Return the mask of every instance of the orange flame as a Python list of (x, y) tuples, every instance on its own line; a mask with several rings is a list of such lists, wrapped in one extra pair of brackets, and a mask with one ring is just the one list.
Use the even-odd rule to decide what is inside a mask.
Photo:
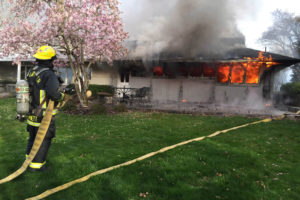
[(245, 59), (249, 60), (248, 61), (248, 63), (254, 63), (262, 65), (265, 64), (267, 68), (270, 68), (271, 66), (279, 64), (280, 63), (273, 62), (273, 59), (271, 54), (269, 57), (267, 57), (263, 56), (263, 53), (265, 52), (259, 52), (258, 58), (254, 58), (246, 57)]
[(220, 64), (218, 67), (218, 74), (217, 78), (219, 83), (225, 83), (229, 82), (239, 84), (243, 83), (252, 84), (257, 84), (259, 83), (259, 79), (260, 71), (265, 67), (269, 68), (274, 65), (275, 65), (279, 64), (275, 62), (274, 63), (271, 55), (268, 57), (263, 56), (264, 52), (260, 52), (257, 58), (249, 58), (251, 57), (244, 58), (248, 61), (246, 62), (237, 62), (224, 64)]
[(242, 83), (244, 82), (244, 78), (245, 70), (241, 63), (233, 63), (231, 77), (231, 83)]
[(230, 65), (225, 64), (221, 64), (218, 68), (218, 72), (217, 76), (218, 82), (223, 83), (227, 83), (229, 79), (230, 69)]

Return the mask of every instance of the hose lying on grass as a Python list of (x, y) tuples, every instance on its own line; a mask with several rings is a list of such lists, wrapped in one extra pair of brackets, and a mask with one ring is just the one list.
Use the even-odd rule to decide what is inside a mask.
[(267, 123), (272, 121), (273, 120), (280, 120), (285, 118), (285, 114), (280, 117), (272, 119), (270, 118), (251, 123), (246, 124), (228, 129), (220, 131), (216, 131), (216, 132), (207, 136), (204, 136), (185, 141), (171, 146), (166, 147), (154, 152), (145, 155), (130, 161), (104, 169), (94, 172), (83, 177), (67, 183), (57, 187), (48, 190), (37, 196), (26, 199), (27, 200), (37, 200), (45, 198), (53, 194), (66, 189), (70, 187), (75, 184), (84, 182), (94, 176), (100, 175), (118, 168), (125, 166), (127, 166), (154, 156), (165, 152), (175, 148), (181, 146), (194, 142), (203, 140), (206, 138), (210, 138), (220, 135), (218, 134), (226, 133), (230, 131), (235, 130), (246, 127), (251, 125), (255, 125), (261, 123)]
[(52, 118), (52, 114), (54, 107), (54, 102), (50, 100), (44, 117), (39, 128), (33, 145), (30, 153), (26, 160), (24, 162), (22, 166), (16, 171), (10, 175), (5, 178), (0, 180), (0, 184), (2, 184), (10, 181), (14, 179), (20, 175), (26, 170), (28, 166), (32, 161), (40, 148), (41, 145), (44, 139), (50, 124)]
[[(27, 168), (32, 161), (35, 157), (40, 148), (41, 145), (44, 139), (50, 124), (53, 115), (52, 115), (54, 108), (54, 101), (50, 100), (45, 112), (45, 115), (42, 120), (32, 147), (31, 152), (22, 165), (19, 169), (10, 175), (0, 180), (0, 184), (2, 184), (10, 181), (14, 179), (26, 171)], [(69, 99), (69, 95), (65, 94), (65, 99), (57, 105), (56, 109), (62, 108), (68, 100)]]

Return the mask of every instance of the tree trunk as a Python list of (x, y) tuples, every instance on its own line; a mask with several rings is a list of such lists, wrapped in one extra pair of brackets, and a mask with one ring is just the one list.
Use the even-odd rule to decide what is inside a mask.
[(74, 62), (76, 63), (71, 64), (71, 66), (73, 73), (73, 78), (77, 96), (78, 96), (80, 103), (81, 107), (85, 108), (88, 107), (88, 100), (86, 94), (86, 93), (88, 89), (89, 79), (87, 71), (87, 69), (84, 64), (78, 63)]

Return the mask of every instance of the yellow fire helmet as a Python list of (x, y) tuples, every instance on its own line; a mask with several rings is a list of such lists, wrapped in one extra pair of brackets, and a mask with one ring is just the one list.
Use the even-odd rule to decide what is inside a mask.
[(53, 59), (56, 55), (56, 52), (54, 48), (50, 46), (44, 46), (40, 47), (37, 51), (37, 53), (32, 56), (35, 58), (41, 60), (49, 60)]

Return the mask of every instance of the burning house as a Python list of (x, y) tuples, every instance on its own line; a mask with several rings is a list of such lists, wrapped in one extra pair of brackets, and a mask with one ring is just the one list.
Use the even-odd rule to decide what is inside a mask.
[(283, 70), (300, 61), (292, 58), (266, 52), (261, 52), (245, 47), (245, 38), (238, 28), (237, 23), (237, 18), (242, 15), (254, 15), (256, 7), (254, 1), (238, 1), (224, 0), (220, 1), (198, 0), (151, 1), (147, 0), (140, 3), (138, 8), (126, 16), (125, 25), (133, 42), (128, 43), (129, 56), (120, 61), (116, 61), (112, 68), (100, 65), (92, 70), (91, 84), (108, 84), (116, 87), (117, 95), (136, 106), (146, 106), (155, 109), (212, 112), (223, 112), (254, 113), (265, 112), (272, 109), (275, 94), (276, 78)]
[[(245, 39), (238, 29), (236, 19), (238, 14), (255, 11), (252, 1), (237, 1), (225, 0), (219, 1), (201, 0), (186, 0), (162, 1), (146, 0), (139, 3), (127, 19), (126, 26), (132, 41), (127, 44), (129, 51), (128, 57), (115, 61), (113, 67), (101, 62), (92, 67), (90, 84), (105, 85), (110, 85), (116, 88), (116, 96), (136, 107), (159, 109), (187, 111), (215, 112), (259, 113), (271, 110), (274, 103), (277, 82), (276, 78), (284, 69), (300, 61), (292, 58), (276, 54), (254, 50), (245, 47)], [(60, 70), (67, 84), (72, 81), (72, 71), (66, 68)]]
[(164, 54), (162, 53), (155, 59), (151, 60), (133, 59), (128, 59), (116, 62), (112, 68), (103, 65), (93, 68), (91, 84), (107, 84), (115, 86), (119, 96), (129, 102), (136, 107), (141, 107), (146, 106), (155, 109), (184, 111), (221, 112), (236, 112), (242, 114), (263, 114), (269, 111), (271, 112), (274, 102), (276, 75), (280, 73), (284, 69), (300, 61), (299, 60), (276, 54), (258, 51), (243, 47), (232, 49), (223, 54), (214, 54), (200, 55), (192, 57), (187, 57), (179, 55), (173, 52)]

